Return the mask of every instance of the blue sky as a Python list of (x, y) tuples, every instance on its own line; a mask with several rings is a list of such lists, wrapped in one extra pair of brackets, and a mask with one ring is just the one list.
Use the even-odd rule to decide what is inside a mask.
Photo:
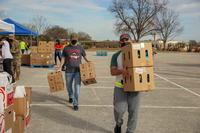
[[(0, 10), (4, 10), (7, 16), (21, 23), (30, 23), (33, 17), (37, 15), (41, 15), (47, 18), (49, 24), (54, 25), (59, 25), (66, 28), (72, 28), (75, 32), (82, 31), (86, 32), (91, 35), (94, 40), (118, 40), (118, 36), (114, 33), (114, 29), (115, 17), (107, 10), (112, 0), (0, 0)], [(182, 34), (175, 38), (177, 40), (182, 40), (186, 41), (194, 39), (200, 41), (200, 0), (170, 0), (169, 7), (177, 11), (180, 15), (180, 23), (184, 26), (184, 30)]]

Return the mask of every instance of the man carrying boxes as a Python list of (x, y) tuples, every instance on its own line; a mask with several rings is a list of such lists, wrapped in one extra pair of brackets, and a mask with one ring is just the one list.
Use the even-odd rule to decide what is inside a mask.
[[(86, 59), (86, 55), (85, 51), (82, 46), (78, 44), (78, 35), (76, 34), (72, 34), (70, 38), (71, 42), (68, 46), (65, 47), (62, 53), (62, 57), (59, 69), (57, 70), (60, 71), (65, 62), (66, 70), (65, 75), (66, 81), (66, 85), (69, 97), (69, 102), (72, 103), (73, 103), (73, 108), (76, 112), (78, 109), (78, 108), (80, 89), (81, 82), (80, 75), (80, 66), (82, 57), (84, 58), (86, 62), (89, 62), (87, 58)], [(74, 83), (74, 89), (73, 86), (73, 81)]]
[[(144, 49), (147, 48), (142, 45), (142, 48), (138, 43), (138, 46), (133, 44), (130, 40), (131, 39), (129, 35), (127, 34), (122, 34), (120, 37), (120, 42), (122, 50), (119, 51), (112, 56), (110, 69), (111, 73), (112, 76), (116, 76), (116, 79), (114, 91), (114, 113), (116, 124), (114, 131), (116, 133), (121, 133), (121, 127), (123, 123), (123, 116), (127, 109), (128, 107), (128, 120), (126, 133), (134, 133), (134, 132), (136, 128), (138, 112), (139, 104), (139, 92), (141, 91), (145, 91), (149, 90), (153, 88), (153, 70), (150, 68), (145, 68), (147, 67), (143, 66), (147, 64), (152, 65), (152, 58), (149, 57), (153, 55), (149, 51), (150, 48)], [(139, 67), (138, 65), (139, 62)]]

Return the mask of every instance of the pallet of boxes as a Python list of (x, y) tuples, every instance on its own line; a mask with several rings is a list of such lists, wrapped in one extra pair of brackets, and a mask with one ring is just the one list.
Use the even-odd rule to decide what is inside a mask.
[[(25, 128), (26, 128), (29, 123), (31, 114), (30, 112), (31, 94), (31, 89), (30, 87), (26, 87), (25, 90), (13, 87), (13, 85), (9, 82), (11, 81), (11, 77), (7, 73), (3, 72), (5, 73), (0, 73), (0, 117), (0, 133), (23, 133)], [(23, 96), (20, 95), (23, 93)]]
[(53, 67), (54, 62), (53, 61), (54, 46), (54, 42), (48, 42), (48, 43), (45, 41), (39, 41), (39, 42), (38, 46), (32, 46), (31, 48), (30, 63), (31, 67), (43, 67), (41, 66), (48, 67)]
[(152, 48), (152, 44), (150, 43), (132, 43), (122, 47), (123, 67), (125, 69), (128, 71), (128, 75), (124, 75), (123, 78), (124, 87), (124, 91), (128, 92), (141, 91), (149, 91), (155, 88), (154, 75), (153, 65)]
[(87, 63), (80, 64), (80, 72), (81, 80), (84, 85), (94, 84), (97, 83), (96, 78), (95, 66), (94, 63), (90, 62), (85, 62)]

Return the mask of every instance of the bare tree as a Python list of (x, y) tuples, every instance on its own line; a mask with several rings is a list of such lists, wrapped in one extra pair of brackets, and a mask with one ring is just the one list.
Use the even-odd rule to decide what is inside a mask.
[(155, 21), (156, 25), (155, 25), (158, 30), (158, 34), (159, 34), (161, 39), (162, 39), (164, 45), (164, 49), (166, 49), (166, 45), (167, 41), (173, 39), (183, 31), (183, 27), (181, 26), (178, 18), (178, 14), (175, 12), (171, 10), (167, 9), (163, 9), (157, 16)]
[(33, 28), (35, 29), (38, 34), (42, 34), (49, 26), (49, 25), (46, 18), (44, 16), (40, 16), (39, 15), (35, 16), (32, 20), (32, 24), (31, 22)]
[(151, 34), (151, 32), (155, 30), (154, 23), (154, 19), (158, 12), (159, 12), (163, 9), (162, 8), (166, 6), (167, 2), (166, 0), (113, 0), (112, 3), (112, 4), (109, 9), (110, 12), (114, 14), (116, 19), (117, 19), (115, 26), (117, 32), (120, 33), (129, 33), (133, 36), (135, 41), (138, 42), (143, 37)]
[(30, 29), (35, 32), (37, 32), (37, 31), (36, 27), (32, 24), (28, 23), (24, 23), (26, 24), (22, 24), (29, 29)]
[(88, 41), (92, 40), (92, 38), (88, 33), (82, 32), (78, 32), (79, 40), (82, 41)]
[(44, 31), (44, 35), (49, 37), (54, 40), (59, 38), (62, 39), (67, 38), (69, 35), (68, 30), (59, 26), (53, 26), (48, 28)]

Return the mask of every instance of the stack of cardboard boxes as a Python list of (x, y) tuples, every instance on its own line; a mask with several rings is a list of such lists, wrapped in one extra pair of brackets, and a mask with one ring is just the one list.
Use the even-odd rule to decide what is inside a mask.
[(0, 72), (3, 72), (3, 60), (0, 56)]
[[(1, 86), (0, 89), (0, 96), (1, 94), (0, 98), (1, 102), (0, 102), (2, 107), (0, 108), (2, 108), (0, 113), (3, 121), (2, 122), (4, 123), (2, 127), (1, 125), (0, 131), (1, 130), (5, 132), (12, 132), (12, 128), (14, 123), (15, 116), (14, 118), (14, 98), (13, 100), (14, 92), (13, 87), (11, 85), (7, 85), (5, 86)], [(3, 107), (2, 105), (3, 103)]]
[(30, 59), (30, 63), (33, 67), (34, 65), (37, 66), (47, 66), (52, 65), (54, 64), (53, 60), (53, 56), (54, 48), (53, 42), (48, 42), (48, 43), (44, 41), (40, 41), (38, 46), (32, 46), (31, 51)]
[(81, 80), (85, 86), (86, 85), (97, 83), (96, 78), (95, 65), (91, 62), (87, 62), (89, 63), (80, 64), (80, 70)]
[(13, 127), (13, 132), (11, 133), (23, 133), (25, 128), (27, 127), (30, 121), (31, 115), (31, 110), (30, 105), (32, 101), (31, 99), (32, 91), (31, 92), (32, 88), (30, 87), (25, 87), (25, 95), (22, 97), (15, 97), (14, 100), (14, 105), (15, 117), (15, 121)]
[(54, 92), (63, 91), (64, 89), (64, 82), (62, 74), (62, 72), (52, 72), (47, 74), (49, 75), (47, 76), (50, 89), (50, 92)]
[(30, 115), (31, 115), (30, 111), (31, 95), (31, 88), (29, 87), (26, 88), (26, 96), (22, 98), (14, 98), (15, 92), (15, 90), (13, 86), (9, 84), (6, 84), (2, 85), (1, 83), (0, 88), (0, 133), (23, 133), (24, 131), (24, 129), (28, 124), (30, 120)]
[(133, 43), (123, 47), (122, 48), (123, 64), (123, 68), (127, 70), (128, 72), (128, 74), (123, 76), (124, 91), (130, 92), (135, 91), (148, 91), (153, 89), (154, 87), (155, 89), (154, 80), (153, 62), (152, 51), (152, 44), (150, 43)]

